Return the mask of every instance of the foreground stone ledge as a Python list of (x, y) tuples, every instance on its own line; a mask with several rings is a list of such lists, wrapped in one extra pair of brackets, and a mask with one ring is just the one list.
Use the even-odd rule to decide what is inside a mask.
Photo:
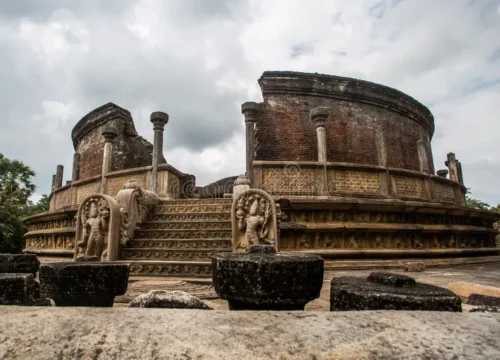
[(500, 358), (500, 343), (497, 338), (500, 331), (500, 314), (472, 313), (381, 311), (345, 312), (330, 313), (296, 312), (217, 311), (111, 308), (48, 308), (0, 306), (0, 358), (16, 359), (93, 358), (120, 359), (176, 359), (181, 358), (204, 359), (332, 359), (412, 358), (443, 359), (461, 358), (474, 359), (489, 359)]

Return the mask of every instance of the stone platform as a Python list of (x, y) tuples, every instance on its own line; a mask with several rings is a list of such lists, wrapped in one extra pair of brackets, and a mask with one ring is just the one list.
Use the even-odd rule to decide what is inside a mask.
[(361, 312), (316, 313), (278, 312), (245, 312), (152, 309), (42, 308), (12, 307), (0, 307), (0, 358), (11, 359), (97, 358), (118, 359), (341, 359), (381, 359), (404, 358), (453, 359), (457, 358), (478, 359), (492, 359), (500, 357), (500, 344), (497, 337), (500, 332), (500, 314), (413, 312)]

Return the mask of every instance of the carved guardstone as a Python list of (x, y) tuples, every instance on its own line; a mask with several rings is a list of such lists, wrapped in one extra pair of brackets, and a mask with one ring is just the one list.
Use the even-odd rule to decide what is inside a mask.
[(416, 282), (414, 278), (403, 275), (389, 273), (373, 272), (367, 278), (351, 276), (334, 277), (331, 282), (330, 311), (373, 310), (412, 310), (435, 311), (446, 311), (461, 312), (461, 299), (452, 292), (446, 289), (431, 285)]
[(274, 201), (270, 195), (264, 191), (256, 189), (252, 189), (242, 193), (238, 196), (234, 198), (231, 212), (232, 228), (232, 243), (233, 251), (249, 251), (251, 246), (262, 244), (273, 245), (278, 249), (278, 236), (277, 227), (276, 206)]
[(115, 199), (109, 196), (100, 194), (96, 194), (88, 197), (82, 202), (77, 213), (76, 242), (74, 253), (74, 259), (85, 258), (95, 258), (105, 261), (118, 260), (119, 256), (120, 242), (127, 242), (124, 238), (128, 233), (128, 215), (126, 210), (121, 209)]

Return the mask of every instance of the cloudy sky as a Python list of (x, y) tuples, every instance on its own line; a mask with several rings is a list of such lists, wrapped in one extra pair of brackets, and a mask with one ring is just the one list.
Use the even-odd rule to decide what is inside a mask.
[(51, 177), (58, 163), (65, 165), (65, 180), (70, 179), (73, 149), (70, 137), (71, 128), (87, 112), (110, 101), (131, 111), (139, 133), (152, 142), (153, 135), (149, 114), (156, 110), (169, 112), (170, 121), (166, 128), (164, 150), (167, 160), (182, 171), (195, 174), (199, 185), (244, 172), (244, 124), (239, 105), (246, 101), (262, 101), (257, 80), (264, 70), (290, 70), (341, 75), (373, 81), (402, 90), (428, 106), (435, 115), (436, 129), (432, 144), (436, 168), (443, 168), (447, 152), (453, 151), (463, 163), (465, 181), (475, 197), (496, 205), (500, 200), (499, 108), (500, 104), (500, 0), (131, 0), (0, 0), (0, 152), (8, 157), (22, 160), (36, 171), (37, 196), (50, 191)]

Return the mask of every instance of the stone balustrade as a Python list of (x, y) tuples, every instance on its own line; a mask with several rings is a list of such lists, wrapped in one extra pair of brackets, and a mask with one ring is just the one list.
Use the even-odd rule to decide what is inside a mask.
[(264, 190), (275, 196), (285, 195), (290, 198), (298, 198), (323, 196), (383, 199), (390, 199), (411, 200), (459, 205), (464, 207), (466, 188), (457, 182), (435, 175), (431, 175), (415, 171), (377, 166), (329, 162), (325, 164), (320, 162), (261, 161), (260, 161), (253, 161), (254, 180), (253, 187)]

